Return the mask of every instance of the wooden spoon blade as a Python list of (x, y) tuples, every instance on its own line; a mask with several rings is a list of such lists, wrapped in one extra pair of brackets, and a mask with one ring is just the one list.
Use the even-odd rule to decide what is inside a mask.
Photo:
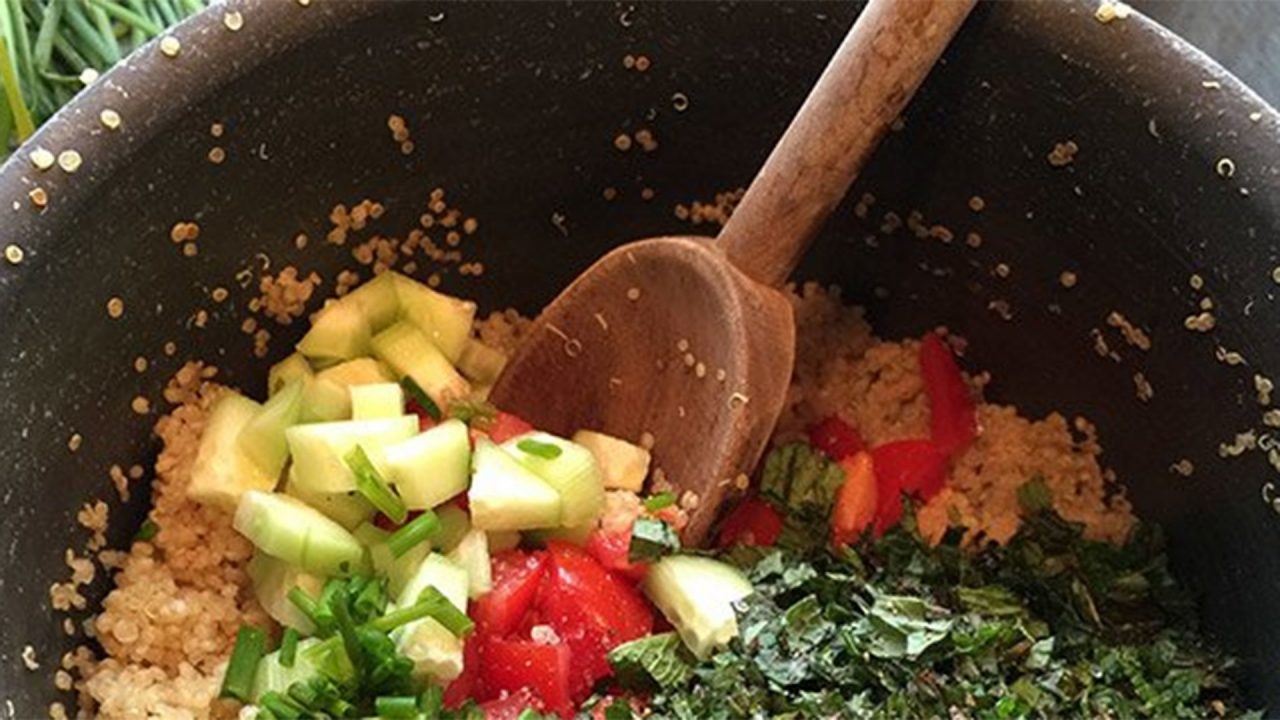
[(552, 432), (567, 436), (580, 429), (598, 430), (637, 443), (652, 436), (652, 476), (659, 485), (665, 479), (684, 501), (691, 520), (683, 533), (686, 543), (699, 544), (711, 526), (721, 501), (759, 460), (787, 394), (794, 361), (794, 322), (792, 306), (783, 293), (758, 285), (730, 265), (704, 238), (647, 239), (615, 249), (591, 267), (544, 310), (490, 394), (496, 405)]

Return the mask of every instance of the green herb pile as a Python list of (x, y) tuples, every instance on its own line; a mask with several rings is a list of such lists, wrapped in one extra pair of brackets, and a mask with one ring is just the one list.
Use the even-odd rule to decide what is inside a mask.
[(166, 28), (203, 9), (207, 0), (0, 0), (0, 82), (4, 87), (5, 102), (0, 104), (0, 158), (4, 157), (63, 105), (69, 101), (84, 84), (83, 74), (86, 70), (105, 71), (138, 46), (162, 33)]
[[(1164, 718), (1261, 717), (1245, 710), (1230, 676), (1231, 662), (1196, 634), (1191, 605), (1169, 575), (1156, 530), (1142, 526), (1124, 547), (1083, 539), (1080, 527), (1065, 522), (1048, 508), (1043, 484), (1032, 480), (1022, 494), (1026, 523), (1007, 546), (972, 551), (960, 548), (960, 533), (951, 532), (938, 548), (921, 541), (910, 516), (883, 537), (838, 554), (784, 535), (778, 549), (739, 548), (728, 555), (748, 572), (757, 592), (740, 606), (739, 638), (726, 650), (696, 665), (673, 634), (643, 639), (617, 648), (610, 657), (626, 687), (650, 693), (651, 717), (708, 720), (720, 718)], [(619, 702), (605, 713), (611, 720), (632, 714)]]

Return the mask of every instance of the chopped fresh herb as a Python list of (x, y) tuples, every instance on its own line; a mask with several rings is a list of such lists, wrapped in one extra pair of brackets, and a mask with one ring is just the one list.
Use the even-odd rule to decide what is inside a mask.
[(239, 628), (220, 692), (220, 697), (230, 697), (245, 702), (250, 700), (258, 664), (265, 653), (266, 647), (266, 635), (261, 629), (250, 625), (243, 625)]
[(356, 478), (357, 491), (380, 511), (397, 524), (404, 523), (407, 518), (407, 508), (403, 500), (391, 488), (372, 463), (362, 446), (356, 445), (343, 459)]
[(413, 696), (379, 696), (375, 702), (375, 709), (379, 717), (391, 720), (403, 718), (415, 718), (419, 716), (418, 699)]
[(1017, 492), (1017, 497), (1020, 507), (1024, 514), (1032, 514), (1052, 508), (1053, 497), (1042, 477), (1036, 476), (1022, 485)]
[(296, 659), (297, 647), (299, 640), (299, 634), (297, 630), (291, 627), (286, 627), (283, 633), (281, 643), (279, 650), (279, 659), (280, 665), (286, 668), (292, 668)]
[(517, 444), (517, 448), (523, 452), (544, 459), (553, 460), (559, 457), (563, 452), (562, 448), (555, 444), (543, 442), (529, 438), (520, 440)]
[(457, 608), (434, 586), (429, 586), (424, 590), (415, 604), (389, 613), (372, 621), (370, 625), (376, 629), (386, 632), (405, 624), (428, 617), (433, 618), (453, 634), (460, 637), (470, 632), (475, 624), (461, 611)]
[(608, 659), (619, 681), (631, 687), (643, 687), (649, 684), (668, 689), (683, 686), (693, 677), (693, 668), (697, 661), (685, 647), (678, 634), (673, 631), (641, 638), (619, 645), (609, 652)]
[(159, 525), (150, 519), (146, 519), (134, 536), (135, 541), (147, 542), (153, 539), (157, 534), (159, 530)]
[(327, 604), (323, 602), (318, 602), (308, 594), (300, 587), (295, 586), (288, 591), (286, 597), (312, 624), (316, 629), (316, 635), (326, 636), (333, 628), (333, 618)]
[(628, 552), (630, 562), (650, 562), (679, 551), (681, 546), (678, 534), (669, 524), (659, 519), (641, 516), (634, 521)]
[(418, 706), (422, 713), (428, 718), (440, 717), (444, 709), (444, 705), (443, 688), (438, 685), (432, 685), (425, 689), (421, 694), (418, 700)]
[(488, 427), (496, 418), (498, 411), (494, 405), (485, 401), (461, 400), (454, 400), (449, 404), (448, 413), (450, 418), (459, 420), (465, 423), (482, 428)]
[(402, 556), (414, 547), (436, 535), (441, 530), (441, 524), (438, 516), (430, 510), (425, 510), (420, 515), (399, 528), (386, 541), (394, 557), (398, 558)]
[(676, 504), (677, 500), (676, 496), (673, 492), (667, 491), (652, 495), (644, 500), (643, 504), (646, 511), (651, 512), (656, 512)]
[(827, 528), (835, 495), (845, 479), (843, 470), (823, 453), (804, 443), (790, 443), (777, 448), (766, 457), (762, 473), (761, 496), (784, 511), (784, 528), (779, 544), (785, 547), (811, 547), (825, 543), (830, 536)]
[(307, 712), (307, 708), (292, 698), (274, 691), (266, 692), (256, 703), (274, 717), (283, 720), (299, 720)]
[(423, 389), (410, 377), (405, 377), (401, 382), (401, 386), (414, 402), (430, 417), (434, 420), (438, 421), (442, 419), (443, 415), (439, 407)]

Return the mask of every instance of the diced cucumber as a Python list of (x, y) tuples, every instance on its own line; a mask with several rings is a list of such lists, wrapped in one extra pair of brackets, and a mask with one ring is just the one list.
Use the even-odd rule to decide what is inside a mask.
[(392, 271), (387, 271), (377, 275), (349, 292), (342, 298), (341, 302), (354, 304), (365, 318), (373, 333), (377, 333), (395, 321), (399, 315), (400, 307), (397, 289), (399, 274)]
[(368, 321), (357, 304), (339, 300), (330, 302), (314, 316), (311, 327), (298, 344), (296, 349), (308, 358), (339, 360), (368, 355), (372, 330)]
[(397, 490), (409, 509), (430, 509), (465, 491), (468, 487), (470, 463), (470, 447), (469, 432), (466, 424), (456, 419), (451, 419), (415, 436), (384, 448), (384, 457), (389, 480), (396, 485)]
[(470, 390), (469, 384), (456, 370), (444, 354), (412, 323), (401, 321), (384, 330), (373, 338), (372, 348), (375, 355), (386, 362), (400, 377), (410, 377), (442, 409), (447, 408), (453, 400), (466, 397)]
[(288, 429), (286, 435), (292, 457), (296, 483), (307, 492), (329, 494), (348, 492), (356, 489), (356, 478), (343, 458), (358, 444), (364, 448), (380, 472), (386, 472), (380, 461), (382, 448), (413, 436), (418, 431), (419, 421), (416, 415), (405, 415), (397, 418), (346, 421), (297, 425)]
[(469, 531), (471, 526), (468, 514), (455, 505), (450, 504), (438, 508), (434, 510), (440, 523), (440, 529), (434, 538), (433, 546), (441, 552), (447, 552), (453, 549)]
[[(399, 650), (414, 663), (414, 675), (424, 681), (429, 679), (441, 683), (454, 679), (462, 672), (462, 641), (434, 619), (427, 618), (406, 625), (393, 633)], [(434, 587), (462, 612), (466, 611), (469, 582), (466, 571), (438, 553), (430, 553), (423, 561), (400, 594), (397, 605), (402, 608), (414, 604), (427, 587)]]
[(237, 437), (238, 448), (267, 475), (278, 479), (289, 457), (289, 450), (285, 438), (285, 432), (287, 428), (298, 423), (305, 380), (300, 378), (293, 381), (285, 388), (271, 396), (254, 418), (246, 424)]
[(502, 445), (502, 449), (556, 490), (561, 498), (561, 526), (572, 527), (586, 525), (597, 519), (602, 511), (604, 502), (603, 473), (593, 454), (586, 448), (563, 438), (542, 432), (532, 432), (510, 439)]
[(470, 336), (477, 308), (474, 302), (466, 301), (439, 293), (422, 284), (401, 275), (397, 285), (402, 317), (420, 328), (434, 345), (453, 363), (458, 361)]
[(279, 476), (267, 473), (242, 452), (237, 441), (241, 431), (260, 413), (262, 405), (237, 393), (229, 392), (217, 400), (206, 421), (195, 460), (192, 467), (187, 493), (194, 500), (232, 512), (236, 509), (240, 496), (248, 490), (273, 490)]
[(661, 559), (651, 567), (643, 582), (644, 592), (678, 631), (688, 648), (699, 658), (706, 658), (717, 648), (727, 644), (738, 632), (733, 603), (751, 594), (754, 590), (746, 577), (734, 567), (712, 558), (687, 555), (673, 555)]
[(283, 626), (292, 627), (304, 634), (312, 634), (315, 630), (313, 624), (286, 596), (295, 585), (314, 597), (319, 595), (325, 582), (324, 578), (304, 571), (298, 567), (260, 551), (255, 551), (246, 567), (256, 598), (266, 613)]
[(491, 553), (495, 553), (516, 548), (521, 543), (521, 533), (517, 531), (488, 531), (488, 545)]
[(297, 482), (294, 466), (290, 466), (286, 488), (286, 493), (306, 503), (349, 530), (372, 518), (377, 509), (366, 499), (356, 492), (327, 493), (310, 491), (304, 486), (300, 486)]
[(648, 474), (651, 458), (650, 452), (644, 448), (621, 439), (602, 433), (580, 429), (572, 438), (574, 442), (587, 448), (596, 458), (603, 472), (604, 488), (611, 489), (627, 490), (638, 493), (643, 489), (644, 481)]
[(352, 418), (356, 420), (398, 417), (405, 413), (405, 406), (403, 390), (398, 383), (377, 383), (365, 385), (354, 385), (349, 388), (352, 407)]
[(288, 495), (251, 490), (242, 494), (233, 521), (233, 527), (263, 552), (307, 571), (327, 576), (336, 575), (346, 576), (366, 570), (367, 564), (365, 549), (346, 529), (311, 506)]
[(492, 580), (487, 532), (477, 529), (471, 529), (453, 550), (449, 552), (448, 558), (467, 572), (468, 580), (468, 594), (470, 598), (475, 598), (492, 590)]
[(352, 532), (368, 549), (375, 573), (387, 577), (389, 593), (394, 597), (398, 597), (407, 583), (418, 569), (424, 559), (431, 551), (430, 543), (423, 542), (414, 546), (397, 559), (386, 542), (391, 534), (368, 523), (363, 523)]
[(459, 370), (472, 382), (484, 386), (491, 385), (499, 376), (504, 368), (508, 358), (504, 353), (473, 338), (468, 338), (458, 359), (456, 364)]
[(476, 441), (473, 459), (473, 472), (469, 496), (472, 523), (475, 527), (485, 530), (521, 530), (554, 527), (561, 523), (561, 496), (554, 488), (503, 450), (482, 437)]
[(257, 667), (253, 689), (253, 697), (255, 702), (259, 701), (265, 693), (272, 692), (286, 695), (289, 687), (296, 682), (305, 682), (319, 675), (318, 669), (311, 661), (309, 652), (322, 642), (317, 638), (305, 638), (298, 641), (294, 663), (290, 668), (280, 663), (279, 650), (270, 653), (263, 657)]
[(300, 423), (327, 422), (349, 419), (351, 413), (349, 392), (346, 387), (331, 381), (313, 377), (307, 381), (304, 387), (300, 416)]
[(306, 380), (314, 376), (313, 370), (306, 358), (300, 353), (294, 352), (270, 368), (268, 376), (268, 395), (272, 396), (295, 380), (301, 379)]
[(352, 386), (394, 382), (395, 377), (390, 369), (382, 363), (370, 357), (357, 357), (327, 368), (317, 373), (316, 377), (322, 379), (330, 381), (345, 388)]

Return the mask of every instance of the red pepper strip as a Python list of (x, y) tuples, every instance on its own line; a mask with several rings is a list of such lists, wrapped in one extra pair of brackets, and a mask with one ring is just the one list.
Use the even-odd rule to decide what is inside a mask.
[(808, 428), (808, 436), (811, 445), (825, 454), (832, 460), (838, 462), (866, 449), (866, 445), (857, 430), (836, 415), (831, 415)]
[(919, 355), (921, 369), (930, 404), (932, 440), (945, 455), (952, 456), (968, 447), (977, 434), (977, 423), (974, 402), (957, 366), (953, 355), (940, 336), (935, 333), (929, 333), (923, 338)]
[(756, 497), (746, 497), (726, 517), (721, 525), (717, 545), (722, 548), (738, 544), (753, 546), (771, 546), (775, 544), (783, 529), (783, 522), (781, 517), (772, 505)]
[(902, 513), (901, 495), (905, 494), (926, 502), (946, 485), (948, 458), (931, 440), (906, 440), (887, 443), (873, 449), (871, 453), (877, 487), (876, 533), (881, 534), (900, 520)]

